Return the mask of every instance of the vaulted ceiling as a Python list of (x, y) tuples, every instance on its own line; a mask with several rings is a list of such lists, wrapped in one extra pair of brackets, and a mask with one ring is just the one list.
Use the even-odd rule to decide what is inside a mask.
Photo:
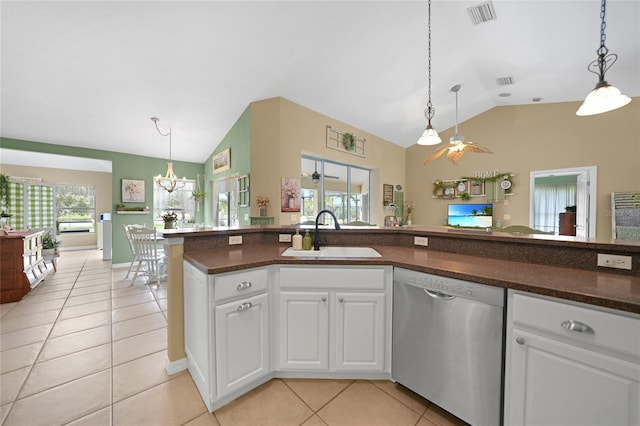
[[(204, 162), (250, 102), (281, 96), (405, 147), (412, 145), (424, 129), (427, 94), (427, 1), (228, 1), (110, 1), (106, 2), (4, 1), (0, 4), (2, 45), (1, 56), (1, 134), (5, 137), (165, 158), (168, 152), (168, 142), (157, 134), (149, 117), (159, 116), (161, 129), (173, 128), (173, 159)], [(441, 131), (455, 124), (455, 96), (449, 89), (459, 83), (459, 123), (496, 106), (531, 104), (536, 97), (543, 103), (583, 100), (598, 79), (586, 69), (600, 43), (600, 2), (587, 0), (493, 0), (496, 19), (474, 25), (467, 10), (483, 2), (434, 0), (432, 7), (432, 55), (434, 126)], [(620, 57), (607, 74), (607, 80), (630, 96), (640, 96), (640, 1), (608, 0), (606, 46)], [(511, 77), (514, 84), (501, 86), (496, 79)]]

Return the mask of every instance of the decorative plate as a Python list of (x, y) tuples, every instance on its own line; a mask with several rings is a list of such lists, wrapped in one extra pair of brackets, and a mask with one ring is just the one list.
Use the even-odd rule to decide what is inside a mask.
[(509, 189), (512, 185), (512, 183), (508, 180), (503, 180), (500, 184), (501, 188), (505, 190)]
[(466, 189), (466, 184), (464, 182), (460, 182), (457, 187), (459, 193), (460, 192), (464, 192)]

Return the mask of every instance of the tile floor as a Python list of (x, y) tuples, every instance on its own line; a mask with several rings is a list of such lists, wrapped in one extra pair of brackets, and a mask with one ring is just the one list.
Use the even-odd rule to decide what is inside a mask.
[(19, 302), (0, 305), (0, 418), (2, 425), (34, 426), (41, 425), (187, 425), (252, 426), (256, 425), (355, 426), (385, 425), (402, 426), (465, 425), (461, 421), (402, 387), (387, 381), (274, 379), (213, 413), (208, 413), (188, 372), (168, 376), (165, 372), (166, 358), (166, 286), (125, 280), (126, 269), (111, 269), (111, 262), (102, 260), (100, 251), (63, 251), (58, 271)]

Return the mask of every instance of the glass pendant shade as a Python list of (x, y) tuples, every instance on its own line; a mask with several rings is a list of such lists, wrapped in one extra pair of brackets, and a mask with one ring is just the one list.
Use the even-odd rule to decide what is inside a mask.
[(583, 103), (576, 112), (576, 115), (581, 116), (589, 116), (614, 110), (624, 106), (631, 102), (631, 98), (623, 94), (615, 87), (607, 84), (601, 85), (599, 84), (595, 89), (588, 94)]
[(417, 142), (418, 145), (437, 145), (442, 141), (437, 132), (433, 127), (429, 124)]

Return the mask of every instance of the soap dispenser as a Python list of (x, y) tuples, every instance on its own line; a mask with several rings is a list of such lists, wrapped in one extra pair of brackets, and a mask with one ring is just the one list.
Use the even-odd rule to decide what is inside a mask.
[(313, 243), (313, 242), (308, 230), (307, 230), (303, 239), (303, 243), (302, 243), (304, 251), (305, 250), (311, 250)]
[(302, 235), (300, 235), (298, 230), (296, 228), (296, 232), (294, 236), (293, 234), (292, 241), (292, 246), (293, 250), (302, 250), (303, 246), (303, 239)]

